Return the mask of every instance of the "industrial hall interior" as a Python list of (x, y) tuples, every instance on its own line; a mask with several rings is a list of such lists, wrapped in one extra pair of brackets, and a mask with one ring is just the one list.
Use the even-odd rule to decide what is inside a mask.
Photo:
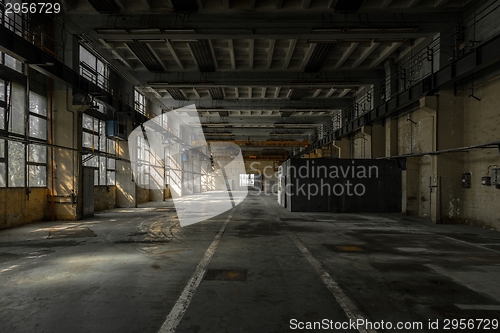
[(500, 329), (500, 0), (61, 0), (46, 2), (27, 0), (0, 0), (0, 333), (147, 333), (420, 332), (488, 332)]

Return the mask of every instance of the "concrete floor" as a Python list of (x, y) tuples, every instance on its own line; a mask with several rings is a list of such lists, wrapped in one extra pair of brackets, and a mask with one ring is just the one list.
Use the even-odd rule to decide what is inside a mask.
[[(406, 217), (399, 214), (313, 214), (291, 213), (277, 205), (275, 196), (249, 195), (244, 202), (231, 211), (206, 221), (182, 228), (178, 225), (172, 201), (145, 204), (136, 209), (115, 209), (78, 222), (46, 222), (0, 231), (0, 332), (120, 332), (159, 332), (167, 318), (177, 314), (176, 332), (291, 332), (290, 320), (295, 319), (301, 322), (328, 320), (339, 323), (362, 317), (374, 323), (423, 322), (423, 328), (405, 331), (420, 332), (444, 331), (445, 319), (500, 319), (500, 233), (462, 225), (434, 225), (421, 218)], [(200, 284), (189, 289), (188, 280), (201, 271)], [(206, 256), (212, 243), (218, 245), (212, 258)], [(438, 322), (439, 330), (429, 329), (429, 320)], [(218, 241), (216, 236), (229, 218), (227, 227)], [(404, 330), (378, 328), (376, 332), (395, 332)], [(191, 302), (178, 298), (185, 289)], [(208, 272), (198, 265), (205, 257)], [(329, 331), (358, 332), (352, 328)], [(320, 329), (297, 329), (303, 332), (314, 332)], [(476, 327), (468, 332), (479, 332), (476, 321)], [(232, 270), (224, 273), (212, 270)]]

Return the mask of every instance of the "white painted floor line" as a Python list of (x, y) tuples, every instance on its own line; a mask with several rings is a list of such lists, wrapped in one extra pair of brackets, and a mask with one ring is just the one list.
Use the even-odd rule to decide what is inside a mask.
[(186, 312), (193, 297), (204, 276), (208, 266), (215, 252), (229, 222), (232, 217), (233, 213), (230, 213), (201, 260), (198, 265), (195, 271), (189, 280), (186, 286), (161, 327), (158, 333), (173, 333), (181, 321), (185, 313)]
[(451, 237), (443, 235), (440, 235), (440, 237), (446, 238), (454, 241), (460, 243), (479, 248), (486, 250), (491, 252), (500, 253), (500, 251), (485, 247), (486, 246), (482, 246), (479, 244), (472, 243), (465, 241), (461, 240)]
[[(303, 255), (321, 278), (323, 282), (333, 295), (346, 314), (348, 318), (354, 321), (359, 319), (363, 320), (367, 319), (361, 313), (361, 312), (335, 281), (323, 267), (321, 263), (315, 258), (312, 255), (299, 239), (295, 235), (290, 232), (287, 232), (288, 236), (292, 239)], [(358, 326), (357, 330), (361, 333), (376, 333), (376, 330), (369, 330)]]

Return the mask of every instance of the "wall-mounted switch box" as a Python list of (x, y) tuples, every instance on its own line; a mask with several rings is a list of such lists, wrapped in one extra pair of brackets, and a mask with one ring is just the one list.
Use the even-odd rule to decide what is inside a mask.
[(470, 188), (471, 186), (471, 173), (463, 173), (462, 176), (462, 188)]
[(500, 184), (500, 168), (495, 168), (491, 170), (491, 178), (492, 184)]
[(489, 176), (484, 176), (486, 177), (482, 177), (482, 185), (491, 186), (491, 177)]

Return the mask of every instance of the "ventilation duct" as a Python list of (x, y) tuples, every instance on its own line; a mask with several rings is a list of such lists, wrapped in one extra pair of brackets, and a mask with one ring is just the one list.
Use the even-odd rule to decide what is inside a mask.
[(189, 42), (189, 46), (197, 64), (201, 72), (214, 72), (216, 69), (215, 63), (212, 54), (208, 40), (202, 39), (195, 42)]
[(171, 96), (174, 100), (186, 100), (185, 96), (184, 96), (179, 88), (166, 88), (167, 91)]
[(164, 70), (161, 65), (147, 45), (143, 43), (134, 42), (132, 43), (126, 43), (129, 48), (144, 65), (150, 72), (163, 72)]
[(333, 51), (337, 43), (318, 43), (315, 48), (304, 70), (306, 72), (316, 72), (320, 71), (329, 58)]
[(88, 0), (88, 1), (99, 13), (106, 14), (111, 14), (111, 13), (115, 14), (120, 12), (120, 7), (112, 0)]

